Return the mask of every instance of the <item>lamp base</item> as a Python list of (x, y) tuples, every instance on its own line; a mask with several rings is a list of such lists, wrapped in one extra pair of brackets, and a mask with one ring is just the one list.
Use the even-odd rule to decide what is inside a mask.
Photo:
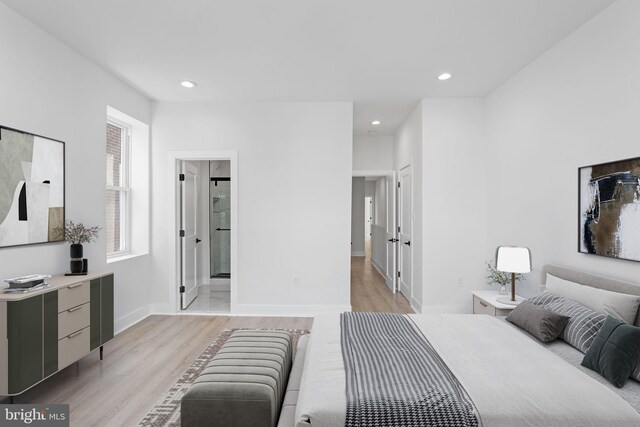
[(500, 297), (496, 298), (496, 301), (503, 304), (512, 305), (516, 306), (517, 305), (524, 301), (525, 299), (519, 296), (516, 296), (516, 300), (514, 301), (511, 300), (511, 296), (502, 296), (504, 297)]

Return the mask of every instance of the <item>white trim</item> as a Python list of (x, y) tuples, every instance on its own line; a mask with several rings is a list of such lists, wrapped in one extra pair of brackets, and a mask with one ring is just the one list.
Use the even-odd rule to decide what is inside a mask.
[(115, 334), (116, 335), (122, 332), (141, 321), (148, 317), (151, 313), (151, 305), (146, 305), (116, 320), (114, 324)]
[(179, 227), (179, 195), (178, 176), (179, 172), (178, 161), (225, 160), (229, 160), (231, 164), (230, 172), (231, 184), (231, 281), (230, 290), (231, 294), (230, 307), (230, 313), (236, 313), (238, 289), (238, 266), (237, 262), (238, 246), (237, 230), (238, 210), (238, 180), (237, 151), (212, 151), (201, 150), (197, 151), (168, 151), (168, 170), (170, 174), (170, 183), (169, 194), (173, 194), (174, 208), (169, 211), (169, 220), (166, 232), (173, 243), (171, 247), (174, 261), (170, 267), (170, 277), (174, 278), (171, 288), (169, 308), (165, 304), (157, 305), (161, 312), (170, 310), (174, 313), (181, 313), (178, 283), (180, 283), (179, 270), (178, 266), (180, 261), (179, 245), (180, 241), (177, 231)]
[(373, 266), (377, 271), (385, 280), (386, 283), (386, 272), (384, 272), (384, 270), (372, 257), (371, 259), (371, 263)]
[(247, 316), (264, 316), (299, 317), (312, 317), (321, 314), (341, 313), (347, 311), (351, 311), (351, 305), (266, 305), (244, 304), (237, 304), (237, 309), (234, 315)]
[(352, 173), (352, 177), (376, 177), (389, 176), (393, 176), (393, 175), (395, 171), (393, 170), (353, 170)]
[(422, 305), (414, 298), (412, 298), (410, 304), (411, 307), (416, 314), (418, 314), (422, 313)]
[(121, 255), (117, 256), (109, 257), (107, 260), (107, 264), (124, 261), (127, 260), (143, 256), (148, 255), (148, 252), (144, 253), (125, 253)]

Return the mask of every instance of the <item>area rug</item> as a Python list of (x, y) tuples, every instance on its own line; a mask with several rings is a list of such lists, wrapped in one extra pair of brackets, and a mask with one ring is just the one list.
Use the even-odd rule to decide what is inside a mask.
[[(138, 427), (180, 427), (180, 405), (182, 397), (189, 387), (219, 350), (233, 332), (241, 329), (224, 329), (194, 362), (177, 382), (140, 422)], [(292, 329), (270, 329), (275, 330), (288, 332), (292, 338), (293, 349), (295, 358), (296, 345), (300, 336), (310, 332), (306, 330)]]

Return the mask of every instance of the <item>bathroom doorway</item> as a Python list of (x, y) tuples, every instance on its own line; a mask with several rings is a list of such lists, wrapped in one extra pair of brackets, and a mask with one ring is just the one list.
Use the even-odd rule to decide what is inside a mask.
[(223, 160), (210, 161), (209, 168), (209, 174), (210, 178), (209, 187), (209, 227), (210, 249), (209, 253), (210, 275), (210, 279), (230, 279), (231, 275), (231, 256), (230, 252), (231, 236), (231, 193), (230, 162)]

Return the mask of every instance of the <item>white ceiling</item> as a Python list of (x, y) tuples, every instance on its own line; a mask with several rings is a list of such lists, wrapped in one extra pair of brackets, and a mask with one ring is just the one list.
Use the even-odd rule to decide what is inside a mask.
[[(1, 0), (6, 4), (64, 42), (129, 83), (152, 99), (169, 101), (355, 101), (354, 134), (367, 134), (372, 120), (382, 120), (378, 134), (391, 134), (422, 97), (484, 96), (523, 67), (611, 3), (613, 0), (230, 0)], [(177, 82), (184, 79), (194, 80), (199, 86), (193, 90), (182, 89)], [(436, 77), (445, 70), (455, 75), (451, 80), (442, 83)]]

